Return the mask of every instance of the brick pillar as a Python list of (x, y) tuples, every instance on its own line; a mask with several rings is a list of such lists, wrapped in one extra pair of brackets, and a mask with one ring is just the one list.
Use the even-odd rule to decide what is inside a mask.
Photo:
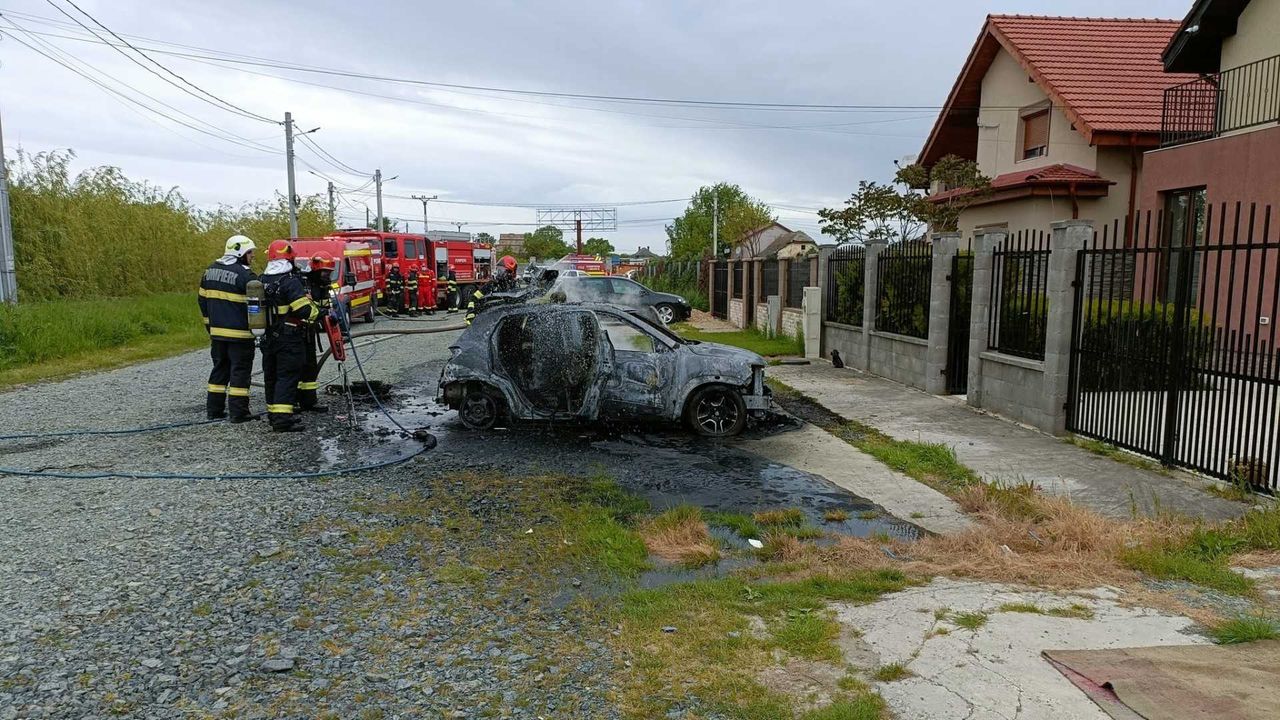
[(975, 407), (983, 407), (982, 390), (982, 353), (986, 352), (988, 345), (994, 248), (1006, 240), (1008, 231), (1002, 229), (977, 232), (974, 239), (973, 280), (971, 301), (967, 403)]
[(878, 257), (888, 244), (883, 241), (873, 240), (865, 244), (864, 267), (863, 316), (864, 345), (862, 356), (854, 360), (855, 367), (870, 372), (870, 354), (872, 342), (872, 334), (875, 330), (875, 320), (878, 308)]
[(951, 286), (949, 278), (952, 266), (952, 258), (959, 247), (960, 233), (948, 232), (932, 234), (932, 255), (929, 312), (928, 343), (925, 358), (925, 376), (923, 384), (925, 391), (931, 394), (942, 395), (946, 393), (947, 381), (945, 374), (947, 363), (949, 326), (951, 314)]
[(1046, 331), (1044, 391), (1045, 413), (1050, 419), (1051, 426), (1044, 429), (1056, 435), (1066, 434), (1066, 405), (1068, 401), (1073, 319), (1076, 311), (1074, 284), (1079, 253), (1094, 236), (1094, 222), (1085, 220), (1072, 220), (1054, 223), (1048, 274), (1046, 281), (1048, 308)]

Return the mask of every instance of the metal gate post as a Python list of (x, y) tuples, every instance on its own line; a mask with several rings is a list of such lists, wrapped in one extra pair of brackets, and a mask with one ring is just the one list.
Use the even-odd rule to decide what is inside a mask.
[(1007, 240), (1008, 232), (1002, 228), (977, 232), (974, 239), (973, 276), (971, 292), (967, 403), (974, 407), (983, 407), (983, 362), (981, 356), (988, 349), (991, 296), (991, 280), (993, 269), (993, 252), (995, 247)]
[[(1185, 384), (1186, 354), (1186, 333), (1189, 322), (1190, 289), (1195, 257), (1190, 248), (1184, 243), (1170, 251), (1179, 255), (1177, 264), (1178, 274), (1175, 295), (1174, 330), (1168, 357), (1169, 369), (1166, 381), (1166, 403), (1161, 454), (1161, 461), (1165, 464), (1172, 464), (1177, 455), (1179, 414), (1181, 392)], [(1173, 265), (1166, 263), (1166, 271)]]
[(1076, 311), (1074, 282), (1080, 253), (1094, 236), (1094, 221), (1073, 220), (1053, 223), (1046, 291), (1048, 310), (1046, 330), (1044, 390), (1045, 402), (1044, 410), (1050, 426), (1043, 428), (1056, 435), (1065, 435), (1071, 375), (1072, 331)]
[(872, 339), (875, 329), (876, 317), (878, 309), (879, 257), (888, 244), (881, 240), (871, 240), (866, 242), (864, 255), (863, 310), (863, 323), (862, 327), (865, 341), (861, 349), (860, 357), (855, 359), (854, 366), (866, 372), (871, 372), (870, 360)]

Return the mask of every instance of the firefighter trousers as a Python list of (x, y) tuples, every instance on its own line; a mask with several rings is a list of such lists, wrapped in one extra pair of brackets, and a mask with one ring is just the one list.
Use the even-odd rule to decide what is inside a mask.
[(319, 334), (318, 325), (308, 329), (304, 333), (305, 340), (304, 349), (304, 364), (297, 387), (296, 403), (304, 410), (316, 407), (318, 403), (318, 377), (320, 369), (318, 364), (319, 344)]
[(231, 418), (243, 418), (249, 415), (249, 392), (255, 348), (252, 342), (234, 341), (213, 338), (211, 342), (211, 356), (213, 367), (208, 379), (207, 396), (207, 414), (210, 419), (220, 418), (226, 414), (229, 403)]
[(294, 405), (297, 399), (298, 384), (304, 371), (306, 360), (305, 332), (302, 328), (283, 323), (268, 331), (263, 343), (263, 370), (268, 416), (271, 425), (291, 424), (294, 420)]
[(402, 311), (403, 305), (403, 286), (388, 283), (386, 294), (391, 313), (398, 313)]

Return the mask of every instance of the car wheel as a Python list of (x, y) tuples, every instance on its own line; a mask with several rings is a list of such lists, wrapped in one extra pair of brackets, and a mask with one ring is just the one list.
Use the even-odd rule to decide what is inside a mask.
[(699, 389), (692, 395), (686, 405), (685, 420), (694, 431), (701, 435), (709, 437), (729, 437), (739, 434), (746, 425), (747, 413), (745, 404), (739, 393), (735, 389), (722, 385), (710, 385)]
[(669, 325), (675, 321), (675, 309), (671, 304), (662, 303), (655, 306), (654, 309), (657, 315), (664, 325)]
[(499, 396), (492, 390), (481, 387), (476, 387), (468, 390), (459, 408), (459, 416), (466, 427), (473, 430), (488, 430), (494, 428), (501, 416), (503, 403)]
[(377, 313), (377, 302), (376, 298), (371, 298), (370, 302), (370, 306), (367, 314), (364, 318), (364, 322), (368, 324), (372, 324), (376, 321)]

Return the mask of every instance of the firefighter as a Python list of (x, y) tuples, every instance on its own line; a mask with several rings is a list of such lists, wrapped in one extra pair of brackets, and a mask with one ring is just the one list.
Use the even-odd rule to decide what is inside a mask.
[[(303, 371), (297, 386), (296, 409), (305, 412), (326, 413), (329, 407), (318, 403), (319, 376), (318, 354), (323, 351), (320, 339), (323, 329), (319, 323), (312, 323), (305, 328), (305, 362)], [(338, 265), (331, 254), (322, 251), (315, 254), (309, 261), (308, 270), (305, 275), (307, 288), (311, 297), (323, 314), (332, 307), (332, 274)]]
[(438, 289), (437, 278), (434, 272), (428, 267), (424, 266), (420, 278), (423, 290), (423, 309), (425, 309), (427, 315), (433, 315), (436, 307)]
[(456, 272), (453, 266), (449, 265), (447, 272), (447, 295), (448, 311), (450, 314), (458, 311), (460, 303)]
[(320, 310), (308, 295), (294, 265), (296, 252), (288, 240), (275, 240), (268, 248), (269, 263), (260, 279), (264, 287), (265, 303), (269, 313), (269, 325), (263, 341), (263, 368), (269, 421), (275, 432), (295, 432), (303, 429), (293, 410), (298, 388), (306, 363), (307, 326), (319, 319)]
[(474, 292), (468, 304), (465, 322), (469, 326), (472, 322), (477, 312), (477, 306), (485, 297), (495, 293), (508, 292), (516, 289), (517, 264), (514, 258), (508, 255), (501, 258), (499, 267), (490, 281)]
[(399, 314), (403, 306), (403, 301), (404, 279), (400, 272), (398, 265), (393, 265), (386, 279), (386, 290), (389, 301), (390, 311), (394, 314)]
[(248, 324), (246, 284), (257, 278), (250, 268), (255, 246), (251, 238), (237, 234), (226, 241), (223, 256), (213, 262), (205, 271), (199, 286), (198, 302), (211, 342), (212, 369), (207, 382), (207, 417), (212, 420), (226, 417), (229, 404), (231, 423), (238, 423), (253, 419), (249, 412), (249, 392), (256, 342)]
[(405, 284), (408, 301), (408, 314), (413, 315), (418, 315), (419, 297), (419, 277), (417, 267), (411, 267), (407, 276)]

